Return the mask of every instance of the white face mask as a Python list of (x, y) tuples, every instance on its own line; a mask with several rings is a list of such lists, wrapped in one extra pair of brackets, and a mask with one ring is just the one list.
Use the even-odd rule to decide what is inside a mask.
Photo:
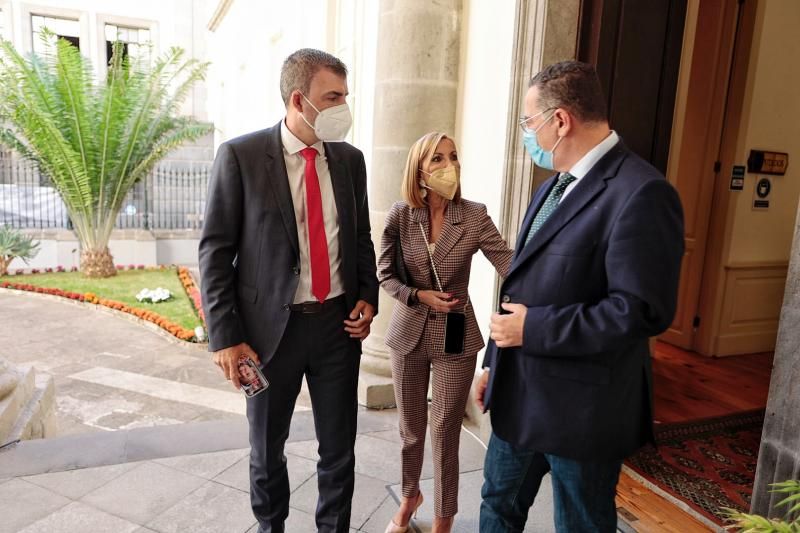
[(313, 125), (307, 121), (305, 117), (301, 114), (301, 116), (308, 126), (314, 129), (316, 137), (322, 141), (333, 142), (340, 142), (344, 140), (352, 125), (352, 116), (347, 102), (320, 111), (306, 96), (301, 93), (303, 97), (318, 113)]

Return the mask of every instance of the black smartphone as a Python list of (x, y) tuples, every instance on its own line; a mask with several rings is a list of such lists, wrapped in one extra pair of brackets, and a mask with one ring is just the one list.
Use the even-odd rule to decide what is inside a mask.
[(450, 312), (446, 314), (444, 349), (444, 352), (448, 354), (461, 354), (464, 350), (465, 324), (465, 314), (457, 312)]

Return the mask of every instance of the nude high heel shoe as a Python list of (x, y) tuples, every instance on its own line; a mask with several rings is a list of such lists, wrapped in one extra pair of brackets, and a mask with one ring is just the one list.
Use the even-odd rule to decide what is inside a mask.
[[(386, 528), (385, 533), (406, 533), (408, 530), (408, 523), (404, 526), (397, 525), (392, 519)], [(416, 519), (417, 512), (419, 508), (422, 504), (424, 500), (422, 493), (418, 492), (417, 500), (413, 511), (412, 512), (412, 517)]]

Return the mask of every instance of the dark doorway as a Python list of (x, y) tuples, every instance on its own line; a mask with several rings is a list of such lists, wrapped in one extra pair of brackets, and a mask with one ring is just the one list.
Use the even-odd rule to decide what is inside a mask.
[(666, 174), (687, 4), (687, 0), (583, 0), (579, 32), (578, 59), (595, 65), (608, 101), (610, 124), (622, 137), (628, 147)]

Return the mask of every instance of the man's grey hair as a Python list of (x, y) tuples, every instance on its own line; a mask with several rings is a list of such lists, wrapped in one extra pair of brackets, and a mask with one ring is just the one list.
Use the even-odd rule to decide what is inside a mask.
[(283, 64), (281, 71), (280, 84), (281, 95), (285, 105), (288, 105), (291, 94), (294, 90), (300, 90), (303, 94), (308, 95), (312, 78), (321, 68), (326, 68), (343, 77), (347, 77), (347, 68), (343, 62), (329, 53), (317, 49), (305, 48), (296, 51), (287, 57)]
[(541, 111), (558, 108), (565, 109), (582, 122), (603, 122), (607, 120), (607, 106), (596, 70), (589, 64), (577, 61), (565, 61), (548, 66), (531, 78), (528, 87), (538, 87), (539, 106)]

